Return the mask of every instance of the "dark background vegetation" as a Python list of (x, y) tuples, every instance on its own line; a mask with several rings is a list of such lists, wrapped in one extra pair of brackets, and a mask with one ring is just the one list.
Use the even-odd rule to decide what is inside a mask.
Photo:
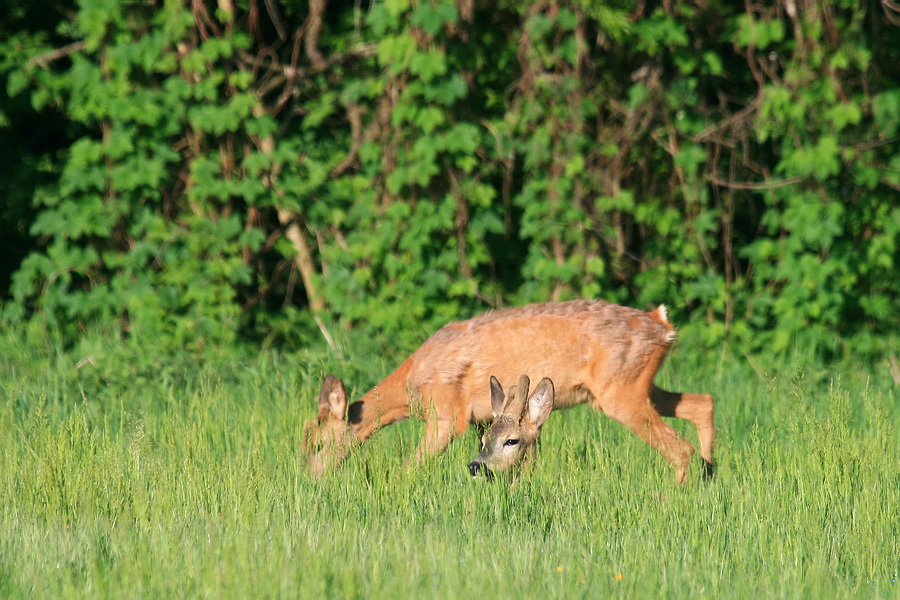
[(197, 349), (235, 341), (300, 345), (336, 339), (351, 329), (389, 349), (413, 346), (444, 322), (502, 306), (579, 297), (603, 298), (641, 308), (667, 303), (679, 328), (701, 349), (731, 345), (740, 352), (777, 354), (798, 343), (834, 354), (892, 355), (900, 322), (900, 143), (900, 5), (890, 0), (693, 1), (527, 2), (420, 1), (348, 2), (66, 0), (54, 3), (13, 0), (0, 18), (0, 153), (0, 308), (6, 322), (27, 322), (65, 341), (97, 328), (142, 344)]

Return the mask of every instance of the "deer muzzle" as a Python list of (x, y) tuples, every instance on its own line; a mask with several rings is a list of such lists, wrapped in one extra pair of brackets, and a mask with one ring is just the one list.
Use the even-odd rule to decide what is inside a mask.
[(483, 463), (477, 460), (470, 463), (468, 467), (470, 473), (473, 478), (478, 478), (480, 474), (488, 481), (493, 481), (494, 475), (492, 471)]

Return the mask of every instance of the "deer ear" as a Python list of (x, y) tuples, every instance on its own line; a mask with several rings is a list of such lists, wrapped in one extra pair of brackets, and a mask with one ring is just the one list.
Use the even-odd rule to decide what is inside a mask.
[(342, 380), (336, 378), (332, 375), (328, 374), (325, 379), (317, 399), (318, 407), (318, 418), (319, 422), (323, 422), (331, 416), (341, 419), (343, 419), (346, 412), (347, 402), (346, 394)]
[(498, 380), (493, 376), (490, 377), (491, 401), (492, 410), (494, 418), (495, 418), (502, 413), (504, 402), (504, 392)]
[(347, 410), (347, 398), (345, 389), (342, 380), (336, 379), (329, 396), (329, 403), (332, 416), (338, 419), (342, 420), (345, 418)]
[(530, 423), (536, 427), (542, 426), (549, 416), (553, 408), (555, 392), (552, 381), (548, 378), (544, 378), (540, 382), (527, 402), (525, 417)]

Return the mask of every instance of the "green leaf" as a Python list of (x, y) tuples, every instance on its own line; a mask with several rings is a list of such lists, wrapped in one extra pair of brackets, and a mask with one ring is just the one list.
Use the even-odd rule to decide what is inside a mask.
[(410, 72), (421, 77), (422, 80), (426, 82), (430, 81), (436, 77), (445, 74), (447, 69), (446, 59), (442, 52), (416, 52), (411, 55), (409, 63), (409, 68)]
[(7, 81), (7, 94), (11, 97), (16, 96), (28, 87), (28, 77), (20, 70), (14, 70), (9, 73)]

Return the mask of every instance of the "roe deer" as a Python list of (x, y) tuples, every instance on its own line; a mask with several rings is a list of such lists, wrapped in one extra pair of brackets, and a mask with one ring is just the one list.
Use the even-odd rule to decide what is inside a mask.
[(482, 451), (468, 467), (473, 478), (482, 473), (488, 480), (492, 480), (495, 473), (506, 471), (513, 467), (522, 466), (529, 461), (542, 426), (552, 412), (554, 401), (554, 388), (551, 380), (545, 377), (538, 385), (531, 396), (528, 396), (530, 381), (527, 375), (522, 375), (516, 386), (512, 387), (506, 397), (498, 380), (492, 376), (490, 382), (493, 421), (482, 438)]
[[(352, 433), (344, 418), (347, 407), (347, 398), (342, 380), (328, 374), (319, 393), (317, 419), (306, 421), (301, 442), (303, 453), (309, 455), (310, 467), (315, 474), (321, 475), (330, 468), (339, 465), (350, 449), (353, 439)], [(309, 453), (309, 448), (320, 448), (314, 455)]]
[(448, 323), (432, 336), (376, 387), (349, 406), (347, 420), (342, 419), (347, 401), (342, 382), (329, 375), (320, 393), (318, 419), (308, 425), (306, 444), (313, 473), (320, 475), (346, 458), (353, 443), (363, 442), (379, 428), (413, 415), (425, 415), (426, 433), (416, 452), (415, 460), (443, 451), (452, 440), (462, 434), (470, 423), (485, 423), (492, 420), (492, 409), (483, 385), (491, 375), (509, 387), (521, 373), (554, 378), (556, 409), (586, 403), (626, 426), (660, 452), (675, 468), (677, 481), (683, 482), (695, 448), (662, 420), (662, 416), (688, 419), (696, 427), (707, 475), (712, 474), (715, 430), (712, 396), (704, 394), (672, 393), (653, 386), (653, 380), (676, 335), (663, 304), (650, 313), (601, 301), (575, 300), (494, 311), (465, 321)]

